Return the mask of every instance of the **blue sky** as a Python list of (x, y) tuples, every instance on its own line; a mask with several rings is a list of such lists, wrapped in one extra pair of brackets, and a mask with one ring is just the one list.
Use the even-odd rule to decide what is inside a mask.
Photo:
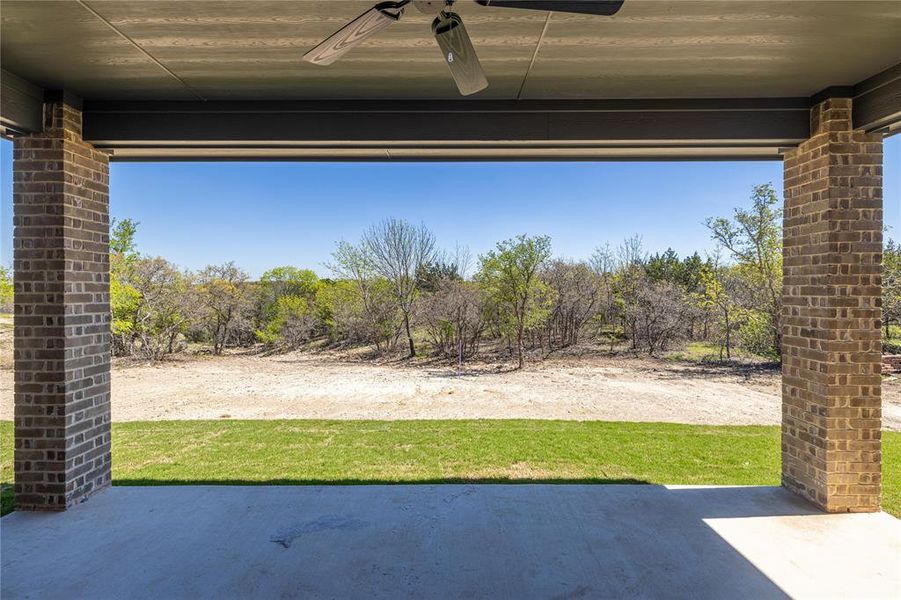
[[(753, 184), (772, 182), (782, 195), (782, 164), (777, 162), (724, 162), (474, 163), (113, 163), (111, 170), (111, 215), (117, 218), (130, 217), (140, 222), (137, 242), (142, 253), (162, 256), (185, 268), (195, 269), (233, 259), (255, 277), (272, 266), (291, 264), (327, 274), (324, 264), (338, 239), (355, 240), (368, 225), (386, 217), (399, 217), (431, 227), (444, 247), (468, 246), (474, 255), (486, 251), (498, 241), (521, 233), (551, 235), (556, 256), (587, 258), (597, 246), (609, 242), (614, 246), (630, 234), (642, 234), (646, 250), (653, 252), (671, 247), (681, 255), (714, 248), (702, 221), (709, 216), (730, 215), (734, 206), (746, 204)], [(885, 141), (885, 217), (891, 236), (901, 239), (901, 134)], [(0, 142), (0, 175), (2, 179), (0, 263), (12, 264), (11, 181), (11, 142)]]

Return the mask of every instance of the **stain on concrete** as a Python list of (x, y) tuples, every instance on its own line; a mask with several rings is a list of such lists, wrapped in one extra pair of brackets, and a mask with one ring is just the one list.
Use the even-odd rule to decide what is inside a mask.
[(353, 531), (358, 530), (366, 526), (365, 522), (350, 517), (338, 515), (324, 515), (314, 520), (299, 525), (281, 530), (270, 537), (270, 541), (278, 544), (286, 548), (290, 548), (296, 538), (309, 534), (316, 533), (327, 530), (344, 530)]

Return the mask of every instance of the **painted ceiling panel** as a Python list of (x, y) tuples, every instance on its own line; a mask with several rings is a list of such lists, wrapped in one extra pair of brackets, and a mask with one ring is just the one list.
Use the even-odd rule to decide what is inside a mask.
[(85, 97), (113, 95), (118, 98), (152, 98), (195, 99), (194, 95), (130, 43), (78, 3), (69, 1), (51, 1), (27, 2), (4, 0), (0, 6), (0, 59), (4, 68), (44, 88), (67, 89)]
[(608, 19), (554, 13), (525, 89), (526, 98), (605, 98), (658, 97), (665, 88), (669, 97), (704, 97), (809, 96), (831, 85), (852, 85), (901, 61), (901, 2), (721, 2), (717, 1), (627, 2), (619, 13)]
[[(222, 4), (222, 10), (211, 16), (208, 2), (145, 3), (123, 2), (92, 2), (113, 24), (209, 98), (355, 98), (378, 97), (407, 98), (456, 98), (456, 89), (429, 27), (433, 18), (408, 5), (403, 18), (326, 68), (301, 61), (303, 53), (373, 5), (369, 1), (337, 2), (259, 2)], [(546, 17), (546, 12), (526, 11), (489, 11), (471, 2), (458, 4), (491, 84), (481, 97), (514, 98), (525, 74)]]

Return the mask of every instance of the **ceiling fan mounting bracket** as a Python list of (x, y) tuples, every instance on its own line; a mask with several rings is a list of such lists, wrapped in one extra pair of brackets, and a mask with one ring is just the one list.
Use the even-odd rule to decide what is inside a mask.
[(418, 11), (424, 14), (433, 15), (443, 11), (451, 7), (456, 0), (412, 0), (413, 5), (417, 8)]

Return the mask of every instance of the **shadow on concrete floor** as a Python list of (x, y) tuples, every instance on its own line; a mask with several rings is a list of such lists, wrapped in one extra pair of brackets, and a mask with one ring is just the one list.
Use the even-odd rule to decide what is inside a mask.
[(633, 478), (535, 478), (521, 479), (499, 478), (447, 478), (419, 479), (412, 481), (390, 481), (374, 479), (281, 479), (259, 480), (228, 479), (216, 480), (158, 480), (146, 478), (120, 478), (113, 481), (115, 486), (159, 487), (166, 486), (380, 486), (459, 485), (642, 485), (651, 488), (646, 495), (657, 493), (676, 494), (688, 501), (706, 507), (705, 517), (716, 518), (729, 518), (765, 516), (816, 515), (824, 512), (797, 496), (786, 492), (784, 501), (776, 504), (771, 501), (773, 491), (781, 488), (761, 486), (664, 486)]
[(550, 485), (568, 485), (572, 484), (593, 485), (650, 485), (649, 481), (631, 478), (530, 478), (516, 479), (504, 477), (490, 478), (449, 478), (420, 478), (407, 480), (363, 479), (348, 478), (344, 479), (294, 479), (290, 478), (261, 480), (251, 479), (182, 480), (142, 478), (115, 478), (112, 484), (116, 486), (203, 486), (207, 485), (256, 486), (361, 486), (430, 485), (458, 485), (462, 484), (481, 485), (496, 485), (500, 484), (511, 485), (545, 484)]

